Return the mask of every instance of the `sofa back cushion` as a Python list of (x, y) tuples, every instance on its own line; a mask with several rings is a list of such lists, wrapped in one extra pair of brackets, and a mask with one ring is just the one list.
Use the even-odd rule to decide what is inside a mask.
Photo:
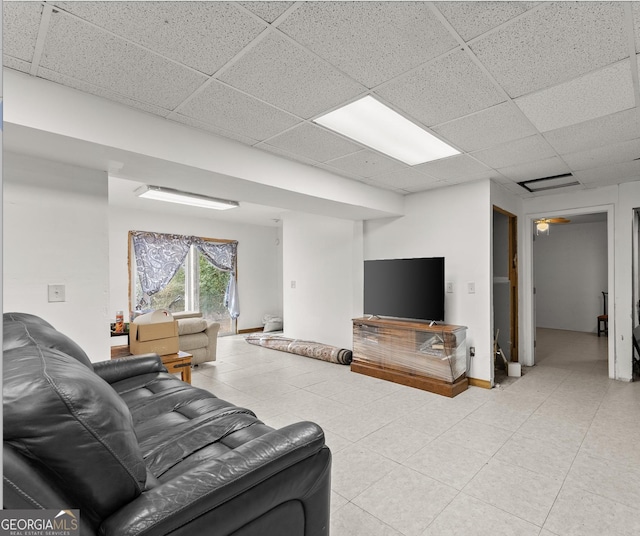
[(4, 440), (48, 474), (56, 486), (69, 491), (75, 502), (68, 508), (80, 508), (82, 514), (96, 524), (139, 495), (145, 484), (146, 470), (134, 430), (131, 415), (125, 403), (110, 386), (88, 367), (57, 349), (42, 345), (32, 338), (26, 344), (3, 351), (3, 394)]
[(86, 366), (92, 368), (91, 362), (87, 355), (78, 344), (62, 333), (58, 331), (49, 323), (37, 316), (26, 313), (3, 313), (3, 351), (27, 345), (35, 342), (40, 346), (59, 350), (75, 359)]
[(202, 318), (187, 318), (183, 319), (178, 319), (178, 335), (186, 335), (204, 332), (207, 328), (207, 321)]

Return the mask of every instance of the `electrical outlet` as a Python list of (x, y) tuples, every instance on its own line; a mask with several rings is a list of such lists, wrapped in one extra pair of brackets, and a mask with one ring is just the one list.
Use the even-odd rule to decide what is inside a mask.
[(296, 282), (297, 281), (293, 280), (291, 282), (291, 289), (296, 289)]
[(454, 293), (453, 282), (448, 281), (450, 282), (446, 282), (446, 292), (449, 293)]
[(475, 355), (475, 347), (470, 347), (469, 352), (470, 350), (470, 357), (474, 357)]
[(474, 294), (475, 292), (475, 282), (469, 282), (467, 283), (468, 289), (468, 293), (470, 294)]
[(48, 285), (48, 302), (65, 302), (65, 285)]

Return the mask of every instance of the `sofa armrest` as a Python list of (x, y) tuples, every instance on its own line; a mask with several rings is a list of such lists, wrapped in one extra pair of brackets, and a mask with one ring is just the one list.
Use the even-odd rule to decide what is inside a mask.
[(111, 384), (127, 378), (147, 373), (158, 372), (166, 372), (159, 355), (154, 353), (150, 353), (114, 359), (95, 363), (93, 365), (94, 372)]
[(173, 479), (147, 491), (107, 519), (99, 529), (102, 536), (132, 536), (143, 533), (147, 536), (202, 534), (205, 527), (215, 527), (215, 534), (229, 534), (287, 501), (310, 501), (314, 506), (303, 509), (315, 525), (328, 525), (315, 534), (328, 534), (331, 454), (324, 444), (324, 435), (320, 427), (311, 422), (301, 422), (264, 434), (215, 459), (205, 461), (199, 466)]
[(217, 357), (217, 341), (218, 335), (220, 328), (220, 323), (208, 321), (207, 324), (207, 328), (205, 332), (209, 340), (207, 347), (208, 353), (207, 357), (207, 361), (216, 361)]

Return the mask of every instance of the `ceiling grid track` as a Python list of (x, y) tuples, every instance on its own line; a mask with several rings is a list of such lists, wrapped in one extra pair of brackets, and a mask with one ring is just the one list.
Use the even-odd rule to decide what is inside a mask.
[(626, 28), (628, 36), (629, 48), (629, 53), (631, 73), (634, 89), (636, 107), (640, 107), (640, 81), (638, 69), (638, 57), (636, 51), (632, 6), (630, 2), (625, 2), (624, 7)]
[(40, 63), (44, 49), (51, 18), (53, 12), (53, 8), (49, 3), (44, 3), (38, 31), (33, 58), (31, 62), (29, 75), (33, 76), (37, 76), (39, 71)]

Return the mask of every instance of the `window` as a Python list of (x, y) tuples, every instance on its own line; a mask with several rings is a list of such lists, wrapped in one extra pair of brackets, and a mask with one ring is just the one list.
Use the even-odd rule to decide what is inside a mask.
[(235, 285), (237, 242), (167, 234), (130, 231), (129, 263), (130, 267), (131, 310), (137, 313), (158, 309), (166, 309), (172, 312), (194, 311), (202, 313), (203, 317), (221, 323), (220, 334), (233, 334), (236, 330), (236, 318), (239, 313), (237, 305), (237, 295)]

